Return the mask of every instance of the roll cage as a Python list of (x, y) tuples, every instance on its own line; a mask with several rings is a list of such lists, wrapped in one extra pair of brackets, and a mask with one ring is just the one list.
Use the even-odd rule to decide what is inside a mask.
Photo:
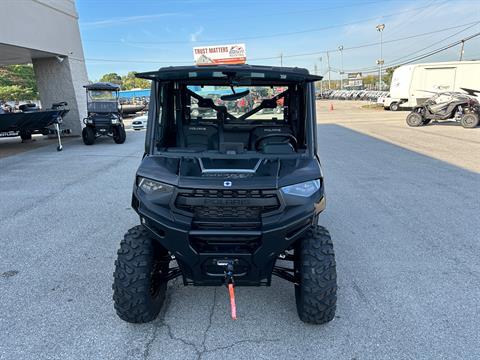
[[(137, 77), (152, 80), (151, 95), (145, 150), (146, 154), (151, 154), (161, 152), (162, 156), (171, 157), (182, 156), (181, 150), (165, 146), (161, 149), (160, 143), (165, 139), (172, 139), (172, 135), (181, 133), (181, 128), (183, 124), (204, 125), (210, 125), (232, 130), (240, 130), (249, 127), (266, 127), (282, 123), (275, 118), (265, 121), (249, 118), (262, 110), (275, 108), (278, 100), (291, 98), (292, 104), (288, 109), (289, 113), (284, 122), (289, 122), (289, 126), (296, 126), (294, 133), (302, 139), (298, 142), (305, 145), (303, 153), (285, 154), (281, 156), (292, 157), (304, 156), (313, 157), (316, 153), (316, 120), (314, 99), (315, 89), (313, 83), (322, 77), (310, 75), (306, 69), (242, 65), (169, 67), (152, 72), (135, 74)], [(257, 105), (240, 115), (235, 115), (224, 106), (216, 104), (212, 99), (203, 96), (191, 90), (191, 86), (212, 86), (228, 87), (253, 86), (276, 87), (286, 87), (286, 90), (276, 94), (270, 98), (264, 99)], [(215, 111), (217, 119), (202, 119), (194, 121), (184, 115), (185, 96), (190, 97), (198, 102), (199, 106)], [(208, 156), (213, 158), (226, 156), (214, 151), (209, 151)], [(235, 154), (239, 158), (252, 156), (252, 151), (242, 154)], [(192, 151), (186, 151), (184, 155), (191, 156)], [(203, 151), (203, 156), (207, 156)]]

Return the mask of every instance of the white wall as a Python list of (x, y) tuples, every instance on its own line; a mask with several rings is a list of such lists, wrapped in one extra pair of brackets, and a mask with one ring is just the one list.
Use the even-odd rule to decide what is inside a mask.
[(8, 44), (71, 57), (83, 60), (84, 56), (83, 51), (78, 24), (78, 15), (76, 11), (74, 1), (70, 0), (10, 0), (5, 3), (1, 2), (0, 43)]
[[(82, 121), (86, 114), (85, 94), (83, 87), (88, 81), (75, 4), (74, 0), (9, 0), (5, 1), (0, 0), (1, 9), (0, 30), (0, 64), (11, 64), (14, 59), (18, 63), (33, 62), (41, 101), (44, 108), (50, 107), (54, 102), (67, 101), (70, 109), (64, 120), (64, 127), (71, 129), (74, 135), (79, 135), (82, 127)], [(57, 60), (57, 54), (65, 59), (61, 62)]]

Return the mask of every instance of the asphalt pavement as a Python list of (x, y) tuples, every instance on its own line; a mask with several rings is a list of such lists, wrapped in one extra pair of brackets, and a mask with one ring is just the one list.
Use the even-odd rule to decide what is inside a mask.
[(107, 139), (85, 147), (79, 138), (71, 141), (58, 153), (53, 144), (0, 159), (0, 359), (254, 359), (454, 359), (478, 359), (480, 352), (480, 175), (476, 173), (335, 124), (321, 124), (319, 128), (320, 152), (326, 177), (327, 209), (319, 221), (331, 231), (336, 251), (339, 289), (337, 316), (330, 324), (320, 326), (304, 325), (296, 315), (293, 285), (275, 277), (270, 288), (236, 288), (238, 321), (230, 320), (226, 288), (185, 287), (177, 280), (170, 283), (167, 303), (158, 319), (150, 324), (135, 325), (122, 322), (113, 311), (111, 286), (114, 260), (119, 243), (125, 231), (139, 222), (130, 205), (131, 190), (135, 172), (142, 154), (144, 132), (128, 132), (126, 144), (118, 145)]

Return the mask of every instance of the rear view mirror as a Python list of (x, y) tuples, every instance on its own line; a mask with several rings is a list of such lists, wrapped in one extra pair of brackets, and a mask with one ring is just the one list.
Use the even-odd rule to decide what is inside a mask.
[(224, 101), (232, 101), (237, 100), (248, 95), (250, 92), (250, 90), (246, 90), (241, 92), (225, 95), (223, 95), (219, 98)]

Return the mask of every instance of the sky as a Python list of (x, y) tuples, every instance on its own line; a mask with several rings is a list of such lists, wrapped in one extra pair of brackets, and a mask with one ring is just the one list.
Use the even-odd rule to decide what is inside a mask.
[[(380, 58), (380, 34), (383, 38), (383, 58), (386, 66), (402, 63), (461, 40), (480, 31), (480, 0), (341, 0), (337, 1), (309, 0), (239, 0), (77, 0), (76, 4), (87, 67), (90, 80), (98, 80), (104, 73), (115, 72), (123, 76), (130, 71), (151, 71), (164, 66), (185, 65), (193, 64), (192, 48), (196, 46), (246, 43), (248, 64), (253, 64), (303, 67), (326, 76), (329, 59), (332, 79), (338, 79), (343, 57), (343, 71), (348, 72), (360, 71), (365, 74), (376, 71), (376, 60)], [(450, 61), (460, 59), (460, 44), (437, 54), (414, 62)], [(480, 59), (480, 36), (465, 42), (463, 59)], [(376, 29), (376, 25), (384, 23), (386, 27), (381, 35)], [(337, 49), (343, 45), (343, 52)]]

